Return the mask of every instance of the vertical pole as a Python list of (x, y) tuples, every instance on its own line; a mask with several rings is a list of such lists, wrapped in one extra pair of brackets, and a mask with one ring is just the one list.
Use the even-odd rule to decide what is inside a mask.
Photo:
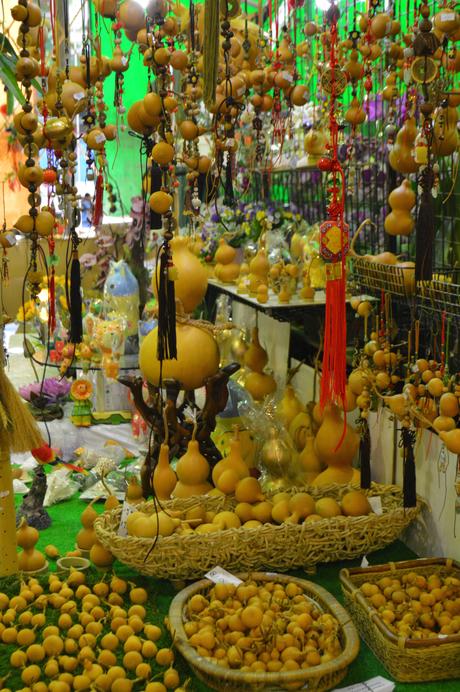
[(13, 482), (10, 460), (10, 455), (8, 449), (0, 446), (0, 577), (10, 576), (18, 573), (18, 565), (16, 535), (16, 519), (14, 499)]

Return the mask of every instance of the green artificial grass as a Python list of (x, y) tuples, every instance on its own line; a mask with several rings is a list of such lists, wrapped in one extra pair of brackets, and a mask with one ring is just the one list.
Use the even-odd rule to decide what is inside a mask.
[[(51, 527), (41, 532), (37, 548), (43, 550), (47, 544), (54, 544), (62, 555), (75, 548), (75, 535), (81, 527), (79, 517), (88, 504), (76, 498), (53, 506), (47, 509), (53, 521)], [(169, 605), (176, 592), (172, 584), (167, 581), (148, 578), (137, 575), (128, 567), (116, 561), (114, 568), (116, 574), (148, 589), (149, 595), (148, 620), (163, 626), (163, 621), (168, 612)], [(345, 680), (341, 683), (341, 687), (355, 683), (362, 682), (378, 675), (391, 679), (383, 666), (365, 644), (361, 641), (361, 649), (358, 657), (351, 666)], [(302, 570), (292, 571), (291, 575), (317, 582), (343, 603), (342, 594), (338, 574), (342, 567), (359, 566), (360, 560), (319, 565), (314, 574), (307, 574)], [(438, 692), (441, 688), (443, 692), (458, 692), (460, 688), (460, 679), (448, 681), (440, 681), (429, 683), (396, 683), (396, 692)], [(368, 559), (371, 564), (376, 564), (415, 558), (414, 553), (401, 542), (397, 541), (390, 546), (369, 555)], [(210, 688), (194, 677), (183, 660), (178, 655), (176, 665), (181, 675), (181, 683), (187, 677), (192, 678), (188, 689), (192, 692), (207, 692)], [(9, 671), (9, 656), (14, 648), (1, 644), (0, 649), (0, 677)], [(7, 681), (11, 689), (21, 689), (22, 683), (12, 688), (12, 679)], [(162, 644), (168, 645), (168, 639), (164, 638)], [(102, 506), (96, 506), (97, 511), (102, 511)], [(90, 579), (97, 579), (96, 573)], [(0, 581), (0, 591), (4, 587)], [(50, 569), (54, 569), (54, 565), (50, 564)], [(17, 498), (18, 505), (21, 498)]]

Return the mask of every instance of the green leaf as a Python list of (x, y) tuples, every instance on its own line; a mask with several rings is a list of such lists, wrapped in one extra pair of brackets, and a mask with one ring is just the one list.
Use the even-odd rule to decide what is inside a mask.
[(8, 60), (4, 54), (0, 54), (0, 79), (11, 93), (19, 102), (21, 104), (25, 103), (25, 99), (23, 94), (19, 88), (15, 75), (10, 65)]
[(17, 55), (15, 50), (7, 36), (3, 33), (0, 32), (0, 49), (2, 54), (9, 54), (16, 57), (17, 60)]

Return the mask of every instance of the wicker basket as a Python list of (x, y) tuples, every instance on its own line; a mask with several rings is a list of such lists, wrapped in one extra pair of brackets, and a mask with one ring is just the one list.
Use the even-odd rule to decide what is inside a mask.
[(199, 678), (211, 688), (223, 692), (241, 692), (262, 690), (269, 692), (290, 689), (289, 684), (298, 683), (302, 689), (314, 690), (320, 692), (334, 688), (345, 677), (349, 665), (357, 657), (359, 650), (359, 637), (349, 615), (330, 593), (321, 587), (308, 581), (278, 574), (254, 573), (238, 575), (243, 580), (249, 577), (258, 582), (274, 581), (282, 583), (294, 582), (300, 586), (307, 597), (313, 600), (322, 611), (333, 614), (340, 624), (339, 638), (343, 649), (341, 654), (332, 661), (307, 669), (286, 672), (270, 673), (249, 673), (222, 667), (199, 655), (189, 643), (183, 625), (184, 620), (183, 616), (186, 603), (195, 593), (206, 593), (212, 585), (208, 579), (204, 579), (189, 586), (178, 593), (171, 603), (169, 614), (169, 624), (175, 645)]
[[(354, 558), (382, 548), (395, 540), (404, 528), (414, 520), (421, 507), (420, 499), (416, 508), (402, 508), (402, 492), (399, 487), (374, 484), (368, 495), (381, 495), (383, 514), (355, 517), (342, 516), (296, 525), (286, 523), (278, 526), (267, 524), (253, 529), (239, 528), (204, 534), (193, 533), (160, 538), (152, 550), (152, 539), (118, 536), (121, 508), (101, 514), (93, 526), (101, 543), (121, 561), (145, 575), (176, 580), (200, 578), (216, 565), (235, 571), (249, 571), (264, 569), (287, 571), (295, 568), (312, 566), (318, 563)], [(164, 503), (168, 509), (186, 511), (200, 503), (208, 511), (220, 511), (234, 508), (236, 503), (233, 498), (222, 496), (202, 496)], [(353, 486), (334, 486), (306, 489), (315, 497), (329, 496), (339, 499)], [(153, 502), (148, 502), (137, 506), (140, 511), (153, 512)], [(294, 487), (289, 493), (299, 492)]]
[(364, 582), (375, 582), (385, 576), (399, 578), (409, 572), (414, 571), (425, 576), (435, 573), (445, 576), (454, 575), (460, 578), (460, 564), (450, 559), (434, 558), (391, 563), (364, 568), (342, 569), (340, 575), (346, 606), (364, 640), (395, 680), (403, 682), (421, 682), (455, 678), (460, 677), (460, 634), (437, 638), (421, 640), (399, 637), (388, 628), (375, 610), (367, 601), (359, 589)]

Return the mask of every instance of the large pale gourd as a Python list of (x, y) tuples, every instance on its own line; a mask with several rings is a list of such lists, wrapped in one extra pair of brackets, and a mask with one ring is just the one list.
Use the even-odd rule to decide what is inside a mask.
[(179, 460), (176, 466), (176, 472), (178, 480), (173, 492), (173, 497), (183, 498), (204, 494), (210, 491), (212, 487), (208, 481), (210, 468), (206, 458), (200, 453), (198, 441), (192, 439), (188, 444), (187, 451)]
[[(190, 313), (200, 304), (206, 293), (208, 282), (208, 275), (205, 268), (189, 248), (189, 238), (177, 236), (171, 240), (170, 245), (172, 252), (172, 258), (174, 267), (177, 272), (177, 277), (174, 283), (175, 291), (175, 296), (181, 303), (185, 312)], [(153, 290), (156, 297), (157, 295), (157, 280), (159, 268), (158, 265), (153, 282)]]
[[(219, 350), (216, 342), (212, 334), (206, 330), (192, 324), (178, 323), (176, 327), (177, 351), (177, 360), (163, 360), (162, 373), (162, 379), (175, 379), (181, 383), (181, 388), (185, 390), (193, 390), (203, 386), (206, 379), (217, 372), (219, 365)], [(158, 387), (160, 375), (160, 363), (157, 357), (157, 341), (158, 331), (156, 327), (145, 337), (140, 348), (139, 357), (139, 367), (145, 379)]]

